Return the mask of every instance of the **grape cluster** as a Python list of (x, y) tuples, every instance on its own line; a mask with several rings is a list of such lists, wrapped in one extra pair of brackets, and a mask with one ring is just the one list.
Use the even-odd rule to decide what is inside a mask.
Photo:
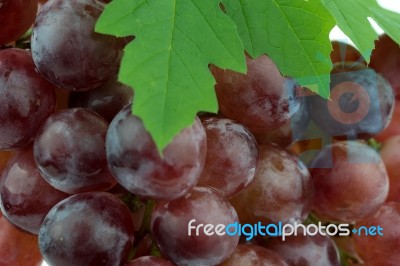
[[(393, 266), (399, 263), (400, 230), (396, 228), (400, 220), (400, 175), (398, 170), (400, 143), (400, 110), (397, 104), (400, 49), (388, 36), (381, 36), (369, 67), (355, 48), (339, 42), (332, 42), (331, 100), (324, 99), (298, 84), (294, 78), (283, 76), (271, 58), (265, 55), (253, 59), (246, 55), (247, 75), (210, 65), (210, 69), (216, 80), (215, 90), (219, 106), (218, 114), (200, 112), (191, 125), (184, 129), (160, 152), (140, 118), (131, 113), (134, 96), (131, 88), (117, 81), (117, 74), (126, 39), (94, 33), (95, 24), (108, 0), (76, 0), (22, 1), (0, 1), (0, 52), (0, 265), (40, 265), (42, 258), (51, 266), (211, 265), (226, 265), (327, 266), (346, 265)], [(281, 238), (282, 232), (267, 236), (258, 230), (263, 225), (300, 227), (298, 234)], [(365, 227), (383, 227), (383, 235), (352, 234), (350, 230)], [(27, 42), (29, 49), (18, 48), (18, 40), (32, 25), (32, 33)], [(328, 230), (341, 223), (349, 225), (349, 236)], [(326, 231), (310, 232), (308, 225), (325, 227)], [(375, 136), (382, 144), (369, 140)]]

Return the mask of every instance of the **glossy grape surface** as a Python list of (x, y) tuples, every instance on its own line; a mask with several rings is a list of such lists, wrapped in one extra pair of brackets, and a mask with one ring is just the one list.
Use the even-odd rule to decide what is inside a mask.
[(72, 194), (83, 192), (100, 190), (104, 191), (115, 185), (116, 181), (108, 170), (105, 149), (105, 141), (108, 124), (106, 120), (96, 113), (83, 108), (64, 109), (49, 117), (38, 134), (34, 144), (34, 154), (36, 163), (43, 177), (53, 186), (58, 189), (67, 193)]
[(207, 137), (207, 155), (205, 165), (198, 184), (202, 186), (211, 186), (223, 193), (226, 198), (231, 197), (241, 191), (253, 180), (258, 160), (258, 151), (257, 144), (252, 134), (243, 126), (231, 120), (221, 118), (213, 117), (204, 119), (203, 118), (202, 123), (205, 129)]
[(193, 224), (193, 226), (201, 224), (211, 224), (215, 226), (219, 224), (227, 225), (232, 223), (237, 222), (237, 215), (233, 207), (216, 192), (210, 188), (200, 187), (195, 187), (184, 197), (170, 201), (159, 201), (153, 211), (151, 222), (152, 235), (156, 242), (162, 254), (173, 262), (178, 265), (215, 265), (222, 262), (233, 253), (238, 243), (239, 236), (219, 235), (215, 234), (211, 235), (206, 235), (201, 229), (196, 236), (196, 229), (191, 230), (191, 235), (189, 236), (188, 224), (193, 219), (197, 220)]
[(54, 205), (68, 196), (68, 195), (50, 186), (41, 176), (35, 164), (32, 149), (30, 148), (17, 153), (10, 160), (6, 168), (2, 174), (3, 183), (0, 187), (0, 206), (3, 213), (13, 224), (25, 230), (34, 234), (38, 234), (41, 223), (48, 212)]
[(163, 151), (163, 157), (161, 157), (151, 136), (145, 129), (141, 120), (137, 117), (131, 114), (131, 105), (126, 105), (117, 115), (111, 123), (108, 129), (106, 143), (107, 157), (110, 169), (117, 180), (121, 185), (134, 194), (155, 199), (174, 199), (184, 195), (191, 188), (197, 184), (206, 159), (206, 135), (203, 127), (199, 119), (196, 119), (193, 125), (181, 131)]
[(238, 213), (241, 223), (247, 223), (254, 224), (260, 222), (267, 223), (274, 222), (291, 223), (304, 221), (311, 209), (312, 199), (314, 193), (310, 175), (307, 169), (297, 156), (291, 154), (287, 151), (275, 145), (263, 145), (259, 147), (259, 162), (254, 179), (246, 189), (230, 200)]
[(90, 265), (119, 266), (123, 264), (126, 260), (134, 238), (134, 230), (129, 210), (117, 197), (105, 192), (88, 192), (72, 196), (62, 201), (52, 208), (44, 220), (39, 232), (39, 244), (41, 252), (44, 258), (49, 265), (65, 266), (78, 265)]
[(35, 19), (37, 10), (38, 3), (37, 0), (0, 0), (0, 20), (1, 24), (0, 29), (0, 45), (2, 45), (15, 41), (26, 32), (33, 23)]
[(29, 145), (33, 140), (34, 136), (48, 116), (54, 112), (56, 99), (55, 100), (54, 86), (41, 77), (36, 71), (30, 53), (27, 51), (19, 49), (6, 49), (0, 51), (0, 146), (0, 150), (14, 150), (21, 149)]
[(215, 87), (219, 105), (220, 111), (224, 117), (234, 120), (246, 126), (253, 134), (265, 134), (280, 127), (292, 117), (300, 109), (300, 99), (295, 97), (297, 85), (292, 79), (283, 77), (276, 66), (269, 57), (263, 55), (258, 58), (252, 59), (246, 56), (247, 68), (247, 75), (228, 70), (224, 70), (214, 67), (211, 69), (217, 83)]
[(373, 214), (385, 200), (388, 194), (389, 188), (389, 179), (384, 165), (378, 153), (373, 149), (365, 144), (360, 143), (353, 141), (343, 141), (324, 147), (313, 161), (310, 170), (315, 189), (315, 198), (313, 207), (319, 217), (334, 221), (354, 222)]
[(33, 29), (32, 41), (31, 45), (34, 62), (40, 73), (47, 79), (58, 86), (69, 90), (80, 91), (94, 89), (116, 74), (119, 66), (119, 60), (122, 53), (122, 49), (124, 42), (112, 36), (99, 34), (94, 32), (95, 23), (103, 10), (106, 1), (96, 0), (51, 0), (42, 6), (37, 16)]

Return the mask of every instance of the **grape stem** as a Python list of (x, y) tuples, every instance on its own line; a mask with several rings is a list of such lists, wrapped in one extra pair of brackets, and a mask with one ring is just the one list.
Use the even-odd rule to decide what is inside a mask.
[[(139, 245), (146, 235), (151, 235), (151, 217), (153, 209), (155, 205), (155, 200), (150, 199), (145, 201), (145, 210), (143, 218), (141, 225), (139, 229), (136, 233), (135, 236), (135, 240), (131, 250), (128, 257), (128, 261), (131, 261), (135, 256)], [(160, 253), (157, 246), (156, 245), (153, 240), (151, 247), (151, 255), (156, 256), (160, 256)], [(135, 206), (139, 206), (135, 204), (139, 203), (135, 200), (134, 199)], [(138, 200), (135, 196), (132, 195), (132, 196)], [(130, 208), (133, 207), (134, 206), (130, 206)]]
[(378, 152), (380, 152), (380, 151), (382, 147), (382, 143), (378, 142), (376, 139), (372, 138), (367, 141), (367, 145), (368, 145), (372, 148)]

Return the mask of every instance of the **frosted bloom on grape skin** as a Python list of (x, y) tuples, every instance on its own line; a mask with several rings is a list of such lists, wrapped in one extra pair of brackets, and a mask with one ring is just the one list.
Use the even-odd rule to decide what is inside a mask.
[(254, 179), (247, 188), (230, 200), (233, 205), (237, 210), (241, 223), (248, 223), (253, 224), (258, 222), (271, 223), (276, 223), (280, 222), (285, 223), (303, 222), (311, 210), (312, 200), (314, 193), (314, 188), (308, 170), (298, 157), (279, 147), (270, 143), (269, 145), (259, 145), (259, 160), (258, 165)]
[(217, 265), (222, 262), (233, 253), (238, 243), (239, 239), (238, 235), (231, 236), (227, 234), (221, 235), (215, 233), (207, 236), (202, 227), (199, 228), (199, 234), (195, 233), (197, 229), (192, 228), (189, 236), (189, 222), (193, 226), (209, 224), (216, 226), (221, 224), (226, 226), (238, 222), (237, 213), (228, 201), (224, 199), (221, 195), (211, 188), (203, 187), (195, 187), (183, 197), (170, 201), (159, 201), (153, 210), (151, 221), (151, 227), (152, 235), (156, 242), (162, 254), (176, 264), (181, 266), (185, 265), (190, 266)]
[(219, 190), (227, 199), (241, 192), (253, 180), (256, 169), (258, 158), (258, 150), (256, 141), (250, 131), (240, 124), (228, 119), (212, 117), (211, 118), (201, 119), (207, 135), (207, 153), (206, 162), (199, 181), (199, 185), (204, 186), (211, 186)]
[(324, 147), (314, 159), (311, 164), (310, 172), (315, 188), (315, 196), (313, 205), (313, 209), (319, 217), (332, 221), (339, 221), (352, 223), (368, 216), (372, 214), (383, 204), (387, 197), (389, 189), (389, 180), (386, 169), (378, 153), (368, 145), (354, 141), (341, 141)]
[(134, 228), (131, 215), (128, 208), (115, 196), (109, 193), (103, 192), (88, 192), (74, 195), (60, 202), (51, 209), (44, 220), (39, 232), (39, 244), (41, 252), (46, 261), (51, 265), (97, 265), (120, 266), (126, 260), (134, 239)]
[(42, 123), (54, 112), (56, 103), (55, 86), (47, 81), (37, 73), (31, 55), (28, 51), (20, 49), (5, 49), (0, 52), (0, 150), (19, 150), (28, 146), (33, 140)]
[(31, 47), (34, 61), (38, 70), (46, 79), (62, 88), (74, 91), (82, 91), (94, 89), (101, 85), (118, 72), (119, 63), (122, 52), (124, 41), (113, 36), (108, 35), (104, 35), (94, 32), (95, 24), (97, 20), (104, 8), (105, 1), (101, 0), (54, 0), (48, 2), (40, 9), (33, 27)]
[(108, 123), (105, 119), (96, 113), (83, 108), (72, 108), (62, 110), (49, 117), (39, 131), (34, 144), (34, 157), (39, 170), (44, 178), (54, 187), (67, 193), (72, 194), (90, 191), (104, 191), (109, 189), (115, 185), (116, 181), (108, 169), (105, 150), (105, 141)]
[(206, 154), (206, 134), (200, 121), (197, 117), (193, 125), (182, 130), (163, 151), (163, 157), (160, 156), (155, 143), (139, 118), (131, 114), (131, 105), (127, 105), (118, 113), (111, 123), (108, 130), (106, 140), (106, 150), (109, 167), (112, 173), (118, 182), (129, 191), (134, 194), (149, 198), (170, 200), (183, 196), (186, 192), (197, 184), (199, 178), (205, 162)]

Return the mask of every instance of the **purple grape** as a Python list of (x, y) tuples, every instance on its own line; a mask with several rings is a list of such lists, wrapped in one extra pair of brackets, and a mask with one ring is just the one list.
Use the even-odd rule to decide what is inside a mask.
[(113, 121), (112, 120), (119, 111), (132, 100), (133, 94), (132, 88), (120, 83), (114, 79), (112, 79), (100, 87), (93, 90), (81, 92), (72, 92), (69, 96), (69, 101), (68, 105), (70, 108), (76, 107), (80, 107), (89, 109), (98, 113), (102, 116), (109, 122)]
[(72, 109), (65, 109), (58, 112), (49, 117), (38, 134), (34, 144), (34, 154), (36, 163), (42, 175), (51, 185), (60, 190), (70, 194), (91, 191), (104, 191), (110, 188), (116, 184), (115, 180), (108, 169), (105, 148), (105, 141), (108, 124), (106, 120), (96, 113), (82, 108), (76, 108)]
[(283, 132), (278, 130), (281, 127), (287, 125), (295, 114), (303, 110), (302, 105), (303, 97), (296, 97), (296, 91), (299, 87), (293, 79), (287, 77), (283, 77), (274, 63), (268, 56), (263, 55), (255, 59), (246, 56), (246, 61), (248, 70), (246, 75), (232, 71), (220, 69), (216, 67), (211, 68), (213, 74), (217, 82), (215, 88), (221, 114), (225, 117), (236, 121), (247, 127), (253, 134), (262, 136), (269, 139), (287, 139)]
[(219, 194), (210, 188), (199, 187), (195, 187), (184, 197), (170, 201), (159, 201), (154, 208), (151, 220), (151, 225), (152, 235), (156, 242), (162, 254), (173, 262), (178, 265), (215, 265), (222, 262), (230, 256), (234, 251), (238, 243), (239, 236), (219, 235), (215, 233), (207, 236), (201, 227), (197, 236), (196, 229), (192, 229), (189, 237), (189, 221), (194, 226), (201, 224), (211, 224), (216, 227), (219, 224), (226, 225), (237, 222), (237, 215), (233, 207)]
[(107, 133), (106, 145), (107, 157), (110, 169), (119, 183), (129, 191), (134, 194), (149, 198), (170, 200), (183, 196), (191, 188), (197, 184), (199, 178), (204, 165), (206, 154), (206, 135), (203, 127), (197, 118), (193, 125), (180, 132), (164, 150), (161, 157), (151, 136), (145, 129), (141, 120), (137, 117), (131, 114), (131, 105), (126, 105), (117, 115), (111, 123)]
[(378, 153), (372, 148), (367, 145), (353, 141), (343, 141), (324, 147), (312, 162), (310, 172), (315, 188), (315, 195), (313, 207), (318, 216), (325, 219), (334, 221), (355, 222), (374, 213), (385, 200), (388, 194), (389, 188), (389, 181), (386, 169)]
[(33, 29), (32, 41), (31, 45), (32, 49), (33, 59), (40, 73), (47, 79), (53, 83), (63, 88), (70, 90), (78, 91), (94, 89), (102, 84), (112, 77), (117, 73), (123, 46), (125, 41), (108, 35), (102, 35), (94, 32), (95, 23), (103, 10), (106, 1), (98, 0), (51, 0), (42, 6), (38, 14)]
[(26, 150), (16, 153), (12, 159), (8, 163), (7, 168), (3, 171), (2, 176), (3, 183), (0, 188), (0, 206), (3, 213), (10, 222), (19, 227), (34, 234), (38, 234), (41, 223), (48, 212), (54, 205), (68, 196), (68, 195), (50, 186), (41, 176), (35, 164), (32, 149), (28, 148)]
[(311, 209), (312, 200), (314, 191), (312, 182), (308, 170), (298, 157), (281, 148), (276, 145), (263, 145), (259, 147), (259, 154), (260, 158), (254, 179), (246, 189), (230, 200), (238, 213), (241, 223), (255, 224), (259, 222), (266, 223), (288, 223), (301, 222), (305, 220)]
[(49, 265), (65, 266), (78, 265), (90, 265), (119, 266), (126, 262), (128, 254), (133, 243), (134, 237), (134, 231), (131, 216), (127, 207), (116, 197), (111, 194), (104, 192), (89, 192), (74, 195), (60, 202), (52, 208), (45, 218), (39, 232), (39, 247), (44, 258)]
[(40, 76), (36, 71), (30, 53), (27, 51), (19, 49), (5, 49), (0, 52), (0, 146), (0, 150), (17, 150), (27, 147), (33, 140), (34, 136), (48, 116), (53, 113), (55, 109), (56, 99), (54, 91), (55, 87)]
[(203, 118), (202, 123), (205, 129), (207, 137), (207, 155), (205, 165), (198, 184), (202, 186), (211, 186), (219, 190), (227, 198), (231, 197), (240, 192), (253, 180), (258, 159), (258, 153), (257, 144), (252, 134), (243, 126), (231, 120), (221, 118), (213, 117), (204, 119)]

